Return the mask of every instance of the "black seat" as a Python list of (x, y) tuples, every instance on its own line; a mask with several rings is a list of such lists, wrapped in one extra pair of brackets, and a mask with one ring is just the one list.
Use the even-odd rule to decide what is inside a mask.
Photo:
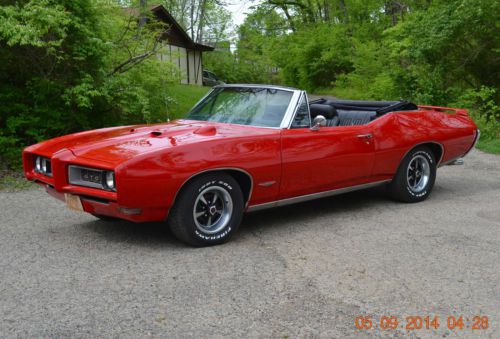
[(332, 126), (336, 126), (338, 125), (340, 121), (337, 110), (333, 107), (329, 105), (321, 104), (310, 104), (310, 108), (311, 118), (312, 119), (319, 115), (323, 115), (326, 118), (327, 122), (326, 126), (330, 127)]
[(340, 121), (338, 125), (343, 126), (364, 125), (375, 119), (377, 114), (375, 111), (364, 111), (342, 110), (338, 110), (338, 114)]

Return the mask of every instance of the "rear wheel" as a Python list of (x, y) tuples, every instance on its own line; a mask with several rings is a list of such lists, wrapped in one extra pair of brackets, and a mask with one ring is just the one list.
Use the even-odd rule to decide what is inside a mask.
[(237, 182), (230, 176), (224, 173), (214, 173), (201, 176), (192, 180), (180, 192), (169, 214), (168, 224), (173, 234), (181, 241), (194, 246), (207, 246), (219, 244), (226, 242), (238, 228), (242, 219), (244, 204), (242, 192)]
[(433, 188), (436, 176), (436, 164), (434, 156), (428, 147), (423, 146), (419, 146), (409, 152), (401, 163), (395, 176), (390, 185), (390, 191), (393, 198), (400, 201), (407, 202), (417, 202), (425, 200), (429, 195)]

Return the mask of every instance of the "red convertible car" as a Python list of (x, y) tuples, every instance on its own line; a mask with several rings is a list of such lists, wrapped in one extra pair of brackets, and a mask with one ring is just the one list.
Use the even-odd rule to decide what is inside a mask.
[(473, 147), (480, 134), (466, 110), (416, 105), (406, 101), (390, 102), (354, 101), (320, 99), (309, 102), (305, 92), (297, 89), (263, 85), (224, 85), (216, 87), (199, 102), (184, 119), (162, 124), (107, 128), (59, 137), (27, 147), (23, 152), (24, 170), (27, 178), (44, 186), (49, 194), (66, 202), (68, 206), (103, 219), (118, 218), (136, 222), (165, 221), (180, 240), (195, 246), (219, 244), (228, 240), (238, 229), (244, 212), (279, 206), (385, 184), (394, 198), (406, 202), (416, 202), (426, 199), (432, 190), (438, 166), (459, 162)]

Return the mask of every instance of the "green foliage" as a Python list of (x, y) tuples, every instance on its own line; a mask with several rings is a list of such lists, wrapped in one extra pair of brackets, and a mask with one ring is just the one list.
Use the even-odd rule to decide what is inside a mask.
[[(409, 0), (393, 1), (371, 0), (364, 1), (343, 0), (312, 1), (306, 0), (286, 1), (268, 0), (263, 3), (273, 9), (278, 8), (289, 29), (272, 37), (273, 49), (263, 49), (262, 59), (279, 68), (279, 78), (284, 84), (345, 98), (358, 99), (389, 100), (407, 99), (418, 103), (468, 108), (482, 131), (482, 139), (479, 145), (498, 145), (499, 134), (500, 70), (499, 56), (500, 50), (500, 21), (498, 17), (500, 2), (496, 0), (441, 0), (421, 1)], [(264, 20), (244, 22), (256, 31), (265, 30)], [(259, 15), (270, 15), (271, 11), (264, 12)]]
[(164, 27), (154, 19), (143, 27), (138, 27), (138, 20), (120, 7), (106, 0), (40, 0), (18, 1), (2, 1), (0, 9), (0, 102), (0, 160), (12, 166), (20, 166), (20, 150), (25, 146), (48, 138), (81, 130), (121, 124), (164, 121), (168, 115), (168, 105), (171, 100), (166, 90), (172, 83), (176, 76), (173, 66), (156, 58), (162, 47), (157, 38)]
[[(17, 45), (22, 46), (51, 47), (60, 47), (67, 35), (66, 27), (70, 24), (71, 18), (70, 14), (64, 10), (64, 6), (56, 4), (49, 0), (43, 0), (39, 1), (31, 1), (21, 7), (18, 3), (10, 1), (14, 5), (8, 6), (0, 7), (0, 16), (3, 21), (0, 27), (0, 35), (5, 38), (7, 45), (11, 47)], [(55, 52), (55, 49), (50, 49), (49, 52)], [(48, 34), (52, 36), (47, 38)]]
[(352, 70), (352, 47), (349, 41), (346, 28), (339, 26), (332, 27), (325, 24), (316, 24), (318, 25), (307, 27), (294, 34), (284, 37), (275, 47), (271, 56), (276, 62), (278, 66), (281, 70), (280, 75), (283, 81), (290, 85), (304, 88), (309, 90), (313, 90), (319, 87), (331, 86), (332, 84), (340, 74), (347, 73)]
[[(349, 97), (353, 95), (352, 99), (379, 100), (384, 100), (399, 99), (400, 94), (397, 86), (393, 78), (395, 71), (387, 67), (388, 54), (386, 49), (380, 48), (380, 44), (375, 41), (368, 41), (364, 42), (357, 40), (353, 40), (354, 51), (352, 59), (353, 61), (352, 71), (348, 73), (344, 73), (340, 75), (334, 85), (337, 95)], [(350, 91), (355, 93), (348, 93)]]
[(221, 41), (227, 40), (230, 27), (231, 27), (231, 15), (229, 11), (221, 5), (223, 2), (216, 0), (163, 0), (152, 3), (157, 4), (162, 4), (172, 15), (176, 20), (185, 30), (189, 34), (193, 41), (201, 41), (210, 45), (215, 45)]
[[(468, 108), (482, 131), (482, 139), (478, 147), (498, 151), (500, 86), (500, 26), (500, 3), (496, 0), (329, 0), (321, 1), (299, 0), (290, 1), (266, 0), (257, 5), (239, 28), (236, 50), (230, 51), (227, 30), (229, 23), (227, 11), (218, 5), (219, 1), (186, 1), (164, 0), (195, 40), (202, 39), (218, 44), (216, 51), (204, 54), (204, 65), (228, 83), (279, 83), (351, 99), (406, 99), (421, 103)], [(25, 146), (51, 137), (81, 130), (113, 125), (163, 121), (181, 116), (206, 92), (206, 88), (176, 85), (179, 73), (174, 66), (155, 57), (163, 51), (157, 36), (167, 28), (154, 19), (141, 26), (137, 17), (117, 4), (137, 5), (139, 1), (79, 0), (2, 0), (0, 4), (0, 150), (1, 165), (20, 166), (20, 150)]]
[(477, 90), (470, 89), (464, 92), (453, 105), (459, 107), (465, 107), (469, 109), (470, 113), (481, 132), (481, 137), (477, 147), (480, 149), (490, 152), (500, 154), (500, 106), (494, 100), (498, 95), (498, 89), (484, 86)]
[(406, 21), (388, 30), (385, 37), (384, 42), (391, 51), (391, 64), (399, 69), (400, 74), (404, 74), (401, 78), (401, 92), (408, 95), (418, 101), (444, 105), (457, 98), (463, 90), (470, 88), (476, 89), (483, 85), (493, 87), (498, 85), (500, 74), (500, 66), (497, 61), (500, 43), (498, 14), (500, 7), (499, 2), (495, 0), (484, 0), (480, 1), (466, 0), (454, 0), (450, 1), (436, 1), (425, 11), (417, 11)]
[(269, 56), (276, 47), (276, 42), (277, 38), (283, 35), (286, 29), (284, 23), (284, 19), (275, 12), (267, 7), (259, 7), (246, 18), (245, 23), (238, 28), (238, 36), (237, 49), (234, 53), (230, 51), (230, 47), (229, 42), (223, 42), (218, 44), (215, 52), (204, 54), (204, 66), (215, 73), (224, 81), (228, 83), (277, 83), (276, 70), (275, 63), (271, 60)]

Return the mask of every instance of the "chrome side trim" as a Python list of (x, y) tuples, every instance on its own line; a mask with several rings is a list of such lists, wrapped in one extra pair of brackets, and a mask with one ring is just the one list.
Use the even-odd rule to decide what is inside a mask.
[(277, 183), (276, 182), (276, 181), (273, 180), (273, 181), (262, 182), (258, 184), (259, 186), (264, 187), (269, 187)]
[(386, 180), (380, 181), (359, 185), (353, 186), (315, 193), (291, 198), (284, 199), (262, 204), (250, 206), (248, 207), (247, 212), (252, 212), (270, 208), (288, 205), (331, 196), (337, 195), (364, 189), (375, 187), (391, 181), (390, 179)]
[(250, 189), (248, 199), (245, 204), (245, 208), (247, 207), (250, 200), (253, 192), (254, 182), (253, 178), (250, 173), (245, 170), (238, 168), (226, 167), (222, 167), (224, 168), (213, 168), (201, 171), (194, 174), (184, 181), (175, 194), (174, 197), (172, 205), (174, 204), (176, 200), (179, 193), (186, 184), (188, 182), (195, 177), (202, 174), (209, 172), (218, 172), (226, 170), (231, 170), (238, 171), (242, 173), (247, 175), (250, 179)]

